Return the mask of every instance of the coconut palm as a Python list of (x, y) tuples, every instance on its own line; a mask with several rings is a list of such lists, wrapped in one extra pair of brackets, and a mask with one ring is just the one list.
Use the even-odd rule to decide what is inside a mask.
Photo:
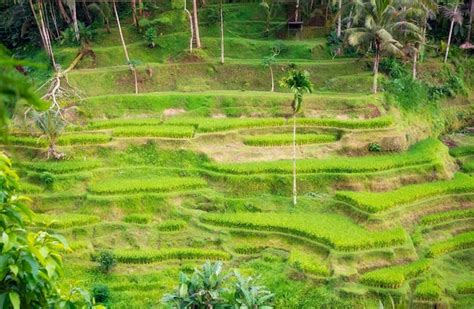
[(66, 126), (66, 122), (62, 118), (58, 111), (51, 109), (48, 110), (40, 113), (33, 111), (33, 118), (38, 128), (41, 132), (43, 137), (47, 139), (48, 143), (47, 158), (61, 159), (65, 155), (57, 150), (57, 141)]
[(291, 106), (292, 111), (293, 123), (293, 204), (296, 205), (297, 203), (296, 176), (296, 115), (301, 109), (303, 102), (303, 98), (304, 94), (313, 92), (313, 85), (309, 78), (309, 73), (306, 71), (297, 70), (294, 65), (292, 65), (287, 76), (283, 78), (280, 82), (281, 86), (289, 89), (294, 95)]
[(401, 54), (402, 44), (395, 39), (395, 35), (402, 25), (407, 30), (417, 28), (414, 23), (407, 21), (399, 21), (397, 11), (394, 6), (394, 0), (371, 0), (369, 1), (357, 1), (355, 5), (354, 27), (347, 30), (349, 44), (361, 48), (374, 50), (373, 79), (373, 93), (377, 93), (379, 64), (381, 59), (382, 54)]
[(445, 17), (451, 20), (450, 27), (447, 44), (444, 60), (446, 63), (448, 58), (454, 26), (456, 24), (462, 25), (463, 17), (462, 13), (459, 7), (459, 3), (460, 2), (456, 1), (454, 3), (450, 3), (443, 7), (443, 12)]

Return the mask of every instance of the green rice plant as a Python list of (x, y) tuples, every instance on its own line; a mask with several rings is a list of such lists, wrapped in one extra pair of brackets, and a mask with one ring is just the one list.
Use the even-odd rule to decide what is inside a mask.
[(251, 255), (260, 253), (261, 252), (267, 248), (269, 248), (267, 246), (259, 245), (240, 244), (233, 247), (234, 251), (239, 254)]
[(465, 249), (474, 247), (474, 232), (466, 232), (468, 233), (463, 233), (455, 236), (445, 241), (440, 242), (435, 244), (431, 246), (428, 252), (428, 257), (435, 257), (452, 252), (453, 251)]
[(444, 212), (431, 214), (423, 217), (420, 222), (425, 225), (437, 224), (438, 223), (445, 222), (451, 220), (466, 218), (473, 218), (474, 216), (474, 208), (471, 209), (455, 210)]
[(470, 160), (465, 162), (462, 164), (462, 170), (467, 173), (473, 173), (474, 171), (474, 160)]
[[(289, 133), (287, 134), (273, 134), (253, 136), (249, 136), (244, 138), (244, 144), (251, 146), (273, 146), (292, 145), (293, 141), (293, 135)], [(307, 144), (326, 143), (337, 141), (337, 137), (335, 135), (327, 134), (298, 134), (296, 137), (296, 143), (299, 145)]]
[(441, 181), (404, 186), (396, 190), (385, 192), (362, 192), (342, 191), (336, 192), (336, 198), (340, 200), (348, 203), (360, 209), (373, 213), (382, 211), (400, 205), (436, 196), (448, 194), (465, 193), (474, 192), (474, 178), (468, 175), (459, 173), (455, 175), (453, 180)]
[[(350, 157), (336, 156), (325, 159), (306, 159), (298, 160), (297, 165), (298, 174), (305, 173), (353, 173), (372, 172), (436, 162), (440, 160), (440, 156), (448, 149), (438, 141), (434, 139), (427, 139), (411, 147), (406, 153), (398, 154), (393, 154), (377, 155), (361, 157)], [(254, 162), (236, 163), (216, 163), (207, 165), (209, 169), (221, 172), (236, 174), (265, 174), (270, 173), (287, 174), (291, 174), (293, 166), (291, 160), (281, 160), (277, 161)]]
[(459, 283), (456, 287), (456, 291), (460, 294), (474, 294), (474, 281), (467, 281)]
[(186, 226), (186, 222), (183, 220), (168, 220), (161, 222), (157, 225), (157, 229), (160, 231), (170, 232), (175, 231), (181, 230), (182, 229)]
[(102, 180), (90, 185), (88, 189), (90, 193), (99, 194), (121, 194), (145, 192), (165, 192), (194, 189), (205, 187), (207, 184), (204, 179), (195, 177), (154, 177), (152, 178), (135, 179), (123, 178), (114, 178)]
[(417, 276), (430, 268), (431, 264), (430, 260), (422, 259), (409, 264), (393, 266), (377, 269), (366, 273), (361, 276), (360, 282), (366, 285), (377, 287), (386, 288), (398, 288), (402, 286), (406, 281)]
[(58, 145), (64, 146), (73, 145), (97, 144), (100, 144), (109, 142), (113, 139), (110, 135), (101, 133), (75, 133), (73, 134), (65, 134), (59, 137), (58, 141)]
[(314, 214), (292, 213), (245, 213), (210, 213), (202, 215), (200, 218), (203, 222), (216, 225), (236, 228), (264, 230), (268, 231), (286, 233), (303, 237), (320, 242), (335, 249), (343, 251), (351, 251), (382, 247), (388, 247), (404, 243), (406, 240), (406, 234), (402, 228), (398, 228), (388, 229), (384, 231), (369, 231), (358, 225), (346, 217), (335, 214), (322, 213)]
[(163, 120), (159, 118), (136, 118), (126, 119), (117, 118), (113, 119), (96, 120), (91, 122), (87, 125), (87, 128), (92, 129), (106, 129), (118, 127), (133, 126), (159, 126), (163, 124)]
[(25, 181), (23, 181), (19, 184), (19, 188), (18, 188), (20, 192), (29, 194), (34, 193), (41, 193), (43, 190), (43, 188), (37, 185), (29, 183)]
[(326, 265), (320, 263), (320, 261), (315, 261), (313, 256), (304, 252), (297, 250), (292, 250), (289, 257), (289, 263), (298, 269), (304, 272), (319, 276), (323, 276), (326, 277), (330, 275), (330, 271)]
[(415, 297), (422, 300), (429, 301), (437, 301), (440, 297), (442, 293), (442, 291), (439, 285), (435, 282), (430, 280), (431, 281), (425, 281), (417, 285), (416, 289), (415, 290)]
[[(282, 118), (200, 118), (176, 117), (165, 120), (164, 124), (177, 125), (183, 125), (187, 126), (192, 125), (196, 127), (198, 132), (204, 133), (224, 131), (248, 128), (272, 127), (289, 125), (286, 119)], [(388, 127), (392, 125), (394, 119), (390, 116), (383, 116), (385, 117), (374, 118), (366, 120), (351, 119), (351, 120), (330, 119), (320, 118), (297, 118), (297, 124), (301, 126), (318, 126), (353, 129), (367, 129)]]
[[(109, 142), (112, 138), (110, 135), (101, 133), (73, 133), (69, 134), (65, 134), (59, 137), (56, 143), (61, 146), (79, 145), (96, 144), (100, 144)], [(48, 144), (47, 140), (40, 137), (28, 136), (12, 136), (8, 138), (8, 142), (12, 144), (19, 145), (34, 147), (38, 147), (45, 148)]]
[(39, 214), (34, 214), (32, 222), (35, 226), (42, 227), (46, 227), (54, 229), (64, 229), (92, 224), (100, 222), (100, 218), (97, 216), (91, 215), (73, 214), (70, 213), (66, 214), (57, 215)]
[(152, 137), (175, 138), (192, 138), (194, 135), (194, 127), (190, 126), (164, 126), (136, 126), (118, 127), (113, 129), (113, 135), (119, 137)]
[(461, 146), (453, 148), (450, 149), (449, 152), (453, 157), (460, 157), (468, 155), (474, 155), (474, 146), (472, 145), (468, 145), (466, 146)]
[(170, 249), (151, 249), (129, 250), (116, 250), (114, 253), (118, 261), (118, 262), (130, 264), (145, 264), (167, 260), (176, 259), (182, 260), (185, 259), (196, 259), (219, 260), (227, 260), (231, 259), (231, 255), (224, 251), (212, 249), (184, 248), (172, 248)]
[(124, 221), (128, 223), (144, 224), (148, 224), (149, 223), (153, 220), (153, 216), (150, 214), (142, 214), (138, 213), (136, 214), (131, 214), (124, 217), (123, 220)]
[(26, 168), (32, 170), (40, 172), (50, 172), (56, 174), (63, 174), (85, 170), (88, 170), (96, 168), (100, 166), (100, 162), (91, 160), (85, 161), (74, 161), (44, 161), (28, 162), (23, 164)]

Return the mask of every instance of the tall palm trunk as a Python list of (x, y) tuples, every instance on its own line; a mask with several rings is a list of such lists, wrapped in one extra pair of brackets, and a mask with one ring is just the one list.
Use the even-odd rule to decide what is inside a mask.
[(192, 16), (190, 12), (187, 8), (187, 2), (188, 1), (184, 0), (184, 10), (186, 13), (188, 17), (190, 25), (190, 43), (189, 48), (191, 53), (193, 50), (194, 32), (193, 20)]
[[(447, 58), (448, 58), (451, 41), (453, 29), (454, 27), (454, 18), (451, 19), (450, 30), (449, 32), (447, 46), (444, 60), (445, 64), (447, 62)], [(454, 11), (453, 15), (455, 15), (457, 13), (458, 5), (456, 5)]]
[(223, 8), (223, 4), (222, 0), (221, 0), (220, 5), (220, 22), (221, 40), (221, 64), (224, 64), (225, 60), (224, 53), (224, 27)]
[(137, 73), (135, 68), (131, 62), (129, 56), (127, 48), (124, 39), (121, 27), (119, 16), (116, 7), (115, 0), (112, 1), (114, 11), (121, 40), (126, 59), (129, 66), (130, 70), (134, 75), (135, 87), (135, 94), (138, 94), (138, 84)]
[(418, 54), (416, 48), (413, 55), (413, 61), (412, 78), (415, 80), (417, 77), (417, 62)]
[(337, 33), (337, 37), (339, 37), (341, 36), (342, 28), (342, 11), (341, 13), (342, 7), (342, 0), (338, 0), (338, 18)]
[(194, 29), (194, 33), (196, 44), (196, 48), (201, 48), (201, 43), (200, 39), (199, 28), (198, 13), (197, 0), (193, 0), (193, 13)]
[(375, 55), (374, 59), (373, 76), (373, 93), (376, 94), (378, 89), (378, 76), (380, 57), (380, 47), (378, 42), (375, 42)]
[(38, 0), (37, 2), (38, 10), (36, 10), (33, 0), (30, 0), (29, 3), (38, 28), (39, 30), (41, 39), (45, 50), (51, 61), (54, 71), (57, 68), (54, 55), (52, 48), (50, 33), (49, 28), (46, 26), (43, 13), (43, 0)]
[(57, 0), (57, 4), (61, 15), (67, 24), (70, 24), (71, 22), (71, 20), (66, 11), (63, 4), (62, 0)]
[(274, 76), (273, 69), (271, 64), (269, 64), (270, 73), (271, 77), (271, 92), (274, 92), (275, 84), (274, 80)]
[(470, 3), (469, 17), (468, 26), (467, 24), (468, 29), (467, 33), (466, 42), (470, 42), (472, 27), (473, 18), (474, 12), (474, 0), (471, 0)]
[(293, 205), (296, 206), (297, 204), (297, 192), (296, 173), (296, 158), (297, 154), (296, 149), (296, 112), (294, 112), (293, 115)]

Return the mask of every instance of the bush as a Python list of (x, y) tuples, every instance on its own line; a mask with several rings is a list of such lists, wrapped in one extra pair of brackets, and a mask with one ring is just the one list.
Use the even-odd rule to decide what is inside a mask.
[(402, 286), (407, 280), (415, 277), (424, 272), (430, 268), (431, 263), (428, 259), (423, 259), (412, 263), (403, 265), (386, 267), (387, 268), (382, 268), (372, 271), (366, 273), (361, 276), (360, 281), (364, 284), (371, 286), (386, 288), (398, 288)]
[(380, 145), (380, 144), (373, 142), (371, 143), (369, 143), (368, 150), (371, 152), (381, 152), (382, 150), (381, 146)]
[(49, 172), (41, 172), (39, 176), (40, 182), (48, 188), (52, 188), (56, 180), (56, 176)]
[(149, 27), (145, 32), (145, 39), (149, 47), (154, 48), (156, 44), (157, 34), (156, 28), (152, 27)]
[(348, 203), (362, 210), (373, 213), (385, 210), (397, 206), (431, 197), (447, 194), (474, 192), (474, 178), (465, 174), (457, 173), (452, 180), (441, 181), (404, 186), (394, 191), (382, 192), (364, 192), (338, 191), (335, 198)]
[(442, 292), (441, 289), (437, 283), (433, 281), (424, 281), (417, 286), (415, 290), (415, 297), (419, 299), (430, 301), (437, 301), (440, 297)]
[(110, 273), (112, 269), (116, 266), (117, 262), (117, 258), (112, 252), (108, 251), (101, 251), (96, 258), (97, 264), (98, 262), (98, 270), (105, 274)]
[(97, 284), (92, 287), (91, 291), (91, 295), (94, 299), (96, 303), (100, 303), (106, 305), (108, 305), (109, 301), (110, 293), (108, 286), (103, 284)]

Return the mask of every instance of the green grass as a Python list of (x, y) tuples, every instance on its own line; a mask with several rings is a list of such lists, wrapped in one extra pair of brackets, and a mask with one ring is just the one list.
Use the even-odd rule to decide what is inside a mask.
[[(427, 139), (411, 147), (406, 153), (383, 155), (376, 155), (361, 157), (351, 157), (335, 156), (325, 159), (300, 159), (297, 163), (297, 173), (357, 173), (381, 171), (427, 163), (431, 163), (439, 158), (442, 153), (446, 151), (446, 147), (442, 145), (439, 141), (432, 139)], [(293, 168), (292, 161), (288, 160), (282, 160), (278, 161), (251, 162), (239, 163), (214, 163), (208, 168), (221, 172), (236, 174), (264, 174), (268, 173), (287, 174), (291, 174)]]
[[(244, 144), (251, 146), (274, 146), (291, 145), (293, 142), (293, 135), (289, 133), (287, 134), (273, 134), (252, 136), (244, 137)], [(333, 142), (337, 140), (337, 136), (329, 134), (312, 134), (309, 133), (305, 134), (297, 134), (296, 139), (296, 143), (299, 145), (307, 144), (326, 143)]]
[(119, 263), (136, 264), (145, 264), (174, 259), (184, 260), (187, 259), (197, 259), (220, 260), (229, 260), (231, 257), (229, 253), (220, 250), (191, 248), (174, 248), (170, 249), (159, 249), (161, 250), (153, 249), (127, 250), (115, 250), (114, 253)]
[(337, 250), (346, 251), (360, 250), (381, 247), (387, 247), (402, 244), (406, 241), (406, 235), (402, 228), (396, 228), (383, 231), (369, 231), (361, 227), (345, 217), (335, 214), (307, 214), (299, 213), (295, 214), (287, 213), (245, 213), (225, 214), (209, 213), (201, 216), (201, 220), (207, 223), (228, 227), (263, 230), (269, 231), (286, 233), (300, 236), (323, 243)]
[(455, 236), (449, 239), (435, 244), (430, 247), (428, 252), (428, 256), (432, 257), (436, 257), (445, 254), (455, 251), (474, 247), (474, 232), (466, 232), (468, 233), (463, 233)]
[(404, 186), (394, 191), (382, 192), (362, 192), (342, 191), (336, 192), (336, 198), (346, 202), (362, 210), (374, 213), (382, 211), (401, 205), (429, 198), (447, 194), (463, 193), (474, 192), (474, 178), (464, 174), (456, 174), (452, 180), (441, 181)]
[(102, 180), (90, 185), (88, 189), (90, 193), (101, 194), (123, 194), (128, 193), (151, 192), (167, 192), (179, 190), (194, 189), (208, 186), (204, 179), (192, 177), (155, 177), (153, 178), (134, 179), (126, 178), (114, 178)]
[(423, 259), (412, 263), (403, 265), (387, 267), (374, 270), (366, 273), (361, 276), (360, 282), (366, 285), (377, 287), (386, 288), (399, 288), (408, 280), (415, 277), (429, 269), (431, 264), (429, 260)]
[(194, 135), (194, 127), (190, 126), (148, 126), (142, 125), (140, 126), (130, 126), (114, 128), (113, 131), (113, 135), (117, 137), (154, 137), (177, 138), (192, 138)]
[(81, 226), (100, 222), (100, 218), (97, 216), (70, 213), (66, 214), (57, 215), (43, 214), (35, 214), (32, 221), (35, 226), (42, 227), (46, 227), (54, 229), (63, 229)]
[(437, 283), (433, 281), (425, 281), (419, 284), (418, 284), (415, 290), (415, 297), (422, 300), (431, 301), (437, 301), (440, 297), (442, 293), (440, 286)]
[(327, 266), (316, 260), (313, 256), (302, 251), (296, 250), (291, 250), (288, 262), (298, 269), (302, 270), (304, 272), (318, 276), (322, 276), (326, 277), (330, 275), (330, 272)]
[(474, 209), (466, 209), (462, 210), (455, 210), (444, 212), (431, 214), (423, 217), (420, 221), (421, 223), (425, 225), (429, 225), (446, 222), (452, 220), (460, 219), (465, 218), (473, 218), (474, 216)]

